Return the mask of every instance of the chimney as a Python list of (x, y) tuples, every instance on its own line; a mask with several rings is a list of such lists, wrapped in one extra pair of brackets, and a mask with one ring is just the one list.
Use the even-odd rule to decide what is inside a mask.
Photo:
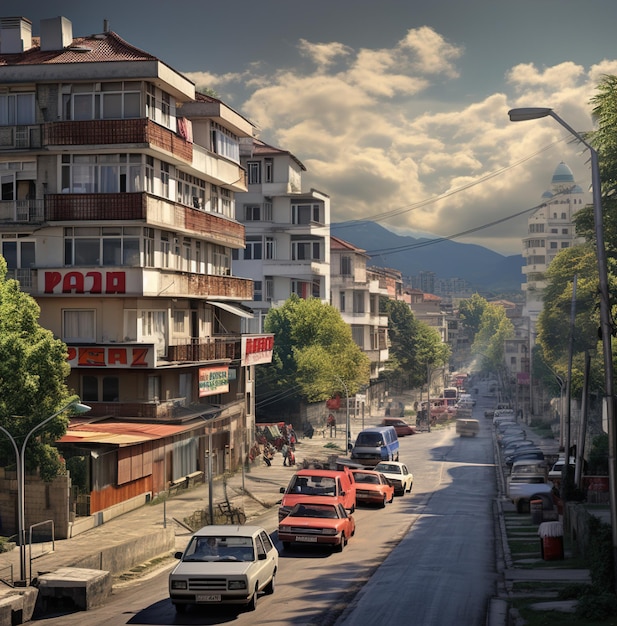
[(41, 20), (40, 25), (41, 30), (40, 34), (41, 46), (41, 51), (58, 51), (68, 47), (72, 44), (73, 39), (72, 28), (72, 22), (64, 17), (60, 16), (53, 18), (45, 19)]
[(0, 54), (18, 54), (30, 49), (32, 46), (32, 25), (31, 21), (23, 17), (5, 17), (0, 19)]

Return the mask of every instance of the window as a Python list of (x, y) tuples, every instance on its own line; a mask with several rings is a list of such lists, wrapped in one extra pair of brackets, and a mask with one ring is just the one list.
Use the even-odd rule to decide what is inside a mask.
[(262, 259), (262, 253), (263, 245), (261, 237), (246, 237), (246, 247), (244, 251), (244, 260), (257, 260)]
[(97, 402), (97, 401), (108, 402), (119, 402), (119, 378), (114, 376), (94, 376), (88, 375), (81, 377), (81, 396), (84, 401)]
[(265, 277), (265, 301), (272, 301), (274, 296), (274, 281), (272, 277)]
[(292, 260), (321, 260), (321, 249), (320, 242), (312, 240), (310, 241), (292, 241)]
[(353, 291), (353, 313), (358, 313), (362, 314), (365, 313), (365, 293), (363, 292)]
[(364, 326), (353, 325), (351, 326), (352, 338), (355, 344), (364, 349)]
[(248, 184), (261, 184), (261, 162), (257, 161), (251, 161), (247, 163)]
[(74, 341), (93, 342), (96, 340), (95, 333), (95, 310), (63, 310), (63, 341)]
[(264, 204), (248, 205), (244, 205), (244, 221), (272, 221), (272, 202), (265, 202)]
[(341, 276), (352, 276), (352, 264), (351, 257), (347, 256), (341, 256)]
[(142, 310), (138, 317), (138, 341), (145, 343), (155, 343), (157, 356), (165, 356), (166, 352), (167, 322), (167, 312), (163, 310)]
[(295, 279), (291, 281), (291, 293), (298, 295), (300, 298), (307, 299), (311, 297), (320, 298), (321, 293), (320, 286), (320, 279), (315, 279), (312, 281), (300, 281)]
[(265, 236), (265, 245), (264, 258), (271, 260), (276, 258), (276, 242), (273, 237)]
[(35, 123), (35, 93), (20, 93), (12, 94), (0, 94), (0, 126), (5, 126), (26, 125)]
[(273, 182), (273, 158), (264, 158), (264, 182), (269, 183)]
[(569, 242), (563, 242), (562, 241), (561, 246), (562, 249), (567, 248), (570, 246)]
[(562, 232), (562, 235), (568, 235), (569, 233), (569, 232), (568, 228), (563, 228), (561, 232)]
[(561, 219), (567, 219), (567, 214), (564, 212), (562, 212), (561, 215)]
[(211, 145), (212, 151), (237, 163), (240, 163), (239, 148), (239, 138), (228, 129), (216, 123), (212, 123), (211, 139), (212, 137)]
[(558, 245), (557, 242), (553, 241), (551, 241), (550, 244), (550, 249), (557, 249)]
[(143, 190), (144, 169), (141, 154), (81, 155), (62, 155), (61, 183), (63, 193), (101, 193), (138, 192)]
[(174, 334), (178, 334), (183, 335), (185, 334), (185, 328), (186, 312), (183, 310), (175, 310), (173, 313), (173, 330)]
[(256, 301), (262, 301), (262, 295), (263, 297), (262, 288), (262, 281), (254, 281), (253, 286), (253, 300)]
[(212, 260), (211, 273), (215, 275), (231, 275), (231, 261), (229, 251), (228, 249), (218, 245), (214, 245), (212, 248)]
[(137, 81), (113, 81), (115, 82), (67, 84), (62, 86), (62, 95), (64, 116), (65, 120), (125, 119), (141, 117), (141, 83)]
[(64, 229), (64, 263), (68, 266), (86, 266), (90, 265), (101, 266), (140, 266), (140, 236), (142, 231), (140, 227), (119, 227), (68, 227)]
[(308, 224), (312, 222), (321, 223), (320, 212), (320, 204), (292, 204), (292, 224)]
[(35, 267), (36, 262), (35, 257), (35, 241), (24, 241), (16, 238), (14, 239), (9, 235), (3, 235), (2, 246), (0, 250), (7, 263), (8, 269), (16, 269), (20, 268), (27, 269)]
[(170, 180), (170, 168), (169, 164), (164, 162), (160, 162), (160, 173), (161, 191), (161, 195), (165, 198), (169, 198), (169, 194), (170, 186), (169, 184)]
[(171, 233), (162, 230), (160, 237), (160, 263), (161, 267), (166, 268), (170, 267), (170, 256), (171, 250), (170, 245)]
[(206, 202), (206, 191), (207, 185), (206, 181), (181, 171), (176, 171), (178, 193), (177, 194), (177, 201), (182, 204), (201, 210), (205, 210)]
[(342, 290), (339, 294), (339, 309), (341, 312), (345, 312), (346, 302), (346, 293)]

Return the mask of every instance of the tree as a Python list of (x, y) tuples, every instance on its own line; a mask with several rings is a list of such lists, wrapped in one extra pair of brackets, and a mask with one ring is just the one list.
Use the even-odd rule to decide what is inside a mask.
[[(12, 435), (19, 446), (30, 431), (73, 399), (64, 383), (70, 371), (66, 345), (53, 337), (52, 333), (38, 324), (40, 310), (35, 300), (20, 290), (18, 281), (7, 279), (7, 264), (0, 255), (0, 424)], [(27, 469), (33, 471), (38, 467), (43, 480), (51, 480), (61, 468), (59, 454), (53, 443), (65, 433), (68, 425), (68, 417), (61, 415), (42, 427), (28, 443), (26, 458)], [(4, 465), (14, 464), (15, 459), (14, 450), (4, 434), (0, 433), (0, 452)]]
[(482, 314), (478, 331), (475, 336), (472, 346), (472, 352), (482, 356), (484, 365), (483, 369), (498, 371), (502, 370), (505, 365), (505, 360), (504, 344), (505, 340), (514, 336), (514, 328), (512, 322), (507, 318), (505, 310), (501, 306), (487, 302), (485, 309)]
[(475, 337), (479, 330), (482, 320), (482, 316), (488, 305), (488, 301), (477, 293), (474, 293), (470, 299), (462, 300), (459, 305), (459, 317), (463, 324), (469, 331), (472, 337)]
[(343, 395), (346, 387), (350, 397), (370, 381), (370, 361), (353, 340), (350, 327), (345, 323), (337, 309), (314, 298), (304, 300), (293, 294), (281, 307), (271, 309), (265, 319), (264, 330), (274, 334), (274, 346), (272, 363), (257, 369), (260, 404), (281, 403), (302, 400), (313, 402), (325, 400), (331, 397), (337, 392)]
[(402, 301), (386, 298), (382, 298), (380, 302), (380, 310), (387, 315), (389, 320), (390, 360), (389, 365), (390, 377), (405, 380), (407, 385), (411, 388), (419, 387), (426, 382), (427, 374), (427, 367), (433, 367), (445, 365), (449, 359), (450, 353), (449, 347), (441, 342), (441, 338), (438, 332), (434, 329), (416, 319), (408, 304)]

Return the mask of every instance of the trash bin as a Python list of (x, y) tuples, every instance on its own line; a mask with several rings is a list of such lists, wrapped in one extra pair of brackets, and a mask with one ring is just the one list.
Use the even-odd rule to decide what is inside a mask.
[(530, 507), (531, 519), (533, 524), (541, 524), (543, 520), (543, 512), (544, 504), (541, 499), (532, 499), (530, 502)]
[(545, 522), (540, 524), (538, 532), (541, 543), (541, 555), (543, 560), (560, 560), (564, 558), (563, 533), (563, 526), (561, 522), (555, 521)]

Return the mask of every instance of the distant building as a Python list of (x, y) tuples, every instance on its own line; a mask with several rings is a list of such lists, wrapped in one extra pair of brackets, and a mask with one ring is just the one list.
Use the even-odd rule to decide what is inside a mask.
[(576, 235), (574, 225), (574, 216), (584, 206), (590, 202), (590, 196), (575, 182), (571, 169), (562, 161), (556, 168), (551, 181), (551, 188), (542, 194), (542, 205), (528, 218), (528, 234), (523, 240), (523, 253), (524, 260), (523, 273), (527, 280), (521, 285), (526, 297), (525, 314), (530, 317), (533, 328), (543, 307), (543, 291), (546, 286), (545, 272), (556, 255), (561, 251), (581, 241)]

